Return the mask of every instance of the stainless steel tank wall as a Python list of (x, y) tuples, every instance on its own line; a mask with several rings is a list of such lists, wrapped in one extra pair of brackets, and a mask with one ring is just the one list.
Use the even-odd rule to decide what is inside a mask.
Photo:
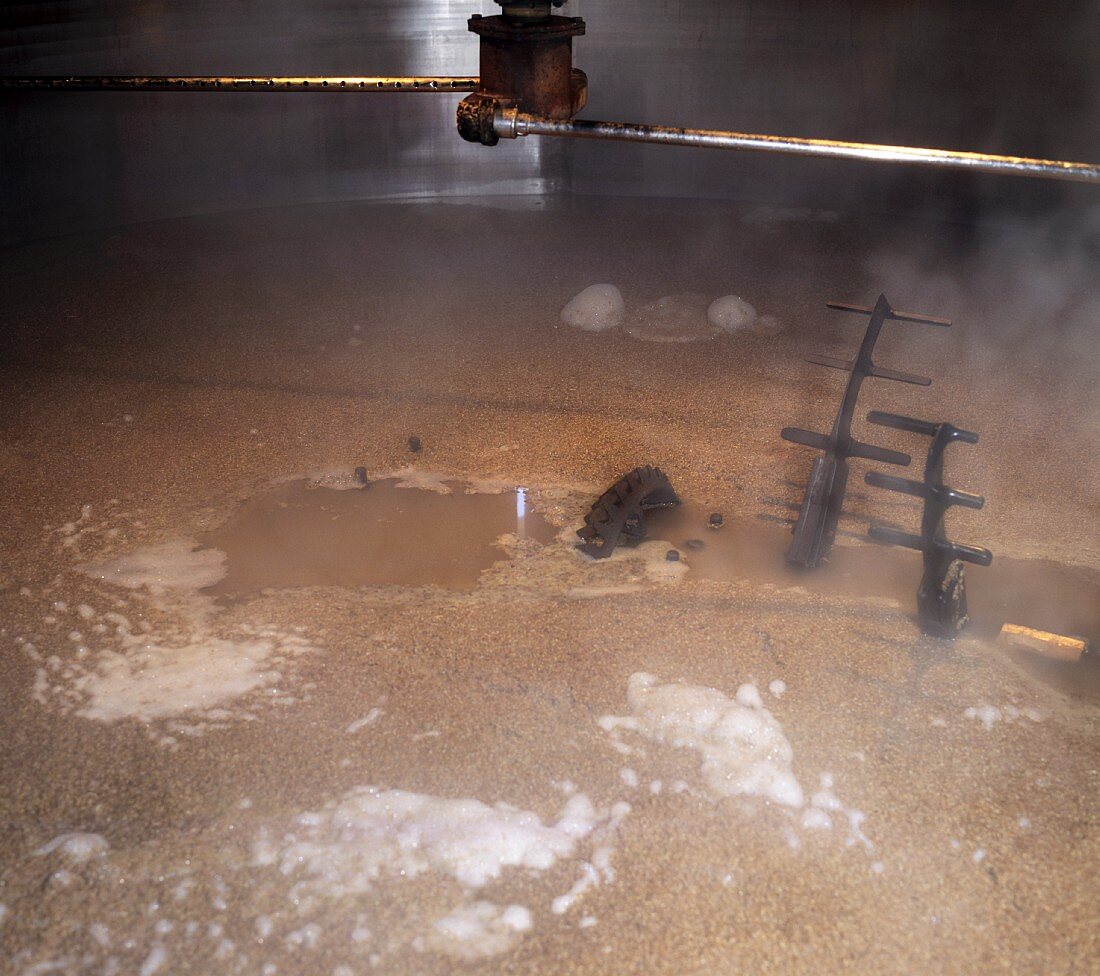
[[(521, 141), (489, 149), (462, 143), (453, 130), (455, 95), (24, 93), (0, 97), (0, 242), (197, 212), (366, 197), (433, 197), (554, 192), (726, 197), (829, 207), (972, 210), (982, 204), (1045, 204), (1073, 199), (1074, 189), (1029, 186), (1007, 179), (948, 176), (854, 164), (623, 145)], [(986, 0), (634, 0), (571, 0), (568, 10), (588, 20), (588, 35), (576, 43), (576, 62), (590, 74), (589, 117), (988, 150), (1093, 161), (1100, 153), (1100, 4), (1092, 0), (1052, 5)], [(0, 25), (0, 71), (6, 74), (249, 73), (459, 74), (477, 71), (477, 44), (464, 25), (470, 12), (495, 10), (489, 0), (273, 0), (235, 3), (218, 0), (70, 0), (6, 4)]]

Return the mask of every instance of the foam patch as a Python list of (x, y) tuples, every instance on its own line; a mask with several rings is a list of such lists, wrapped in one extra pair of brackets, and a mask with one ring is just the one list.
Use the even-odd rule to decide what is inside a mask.
[(176, 539), (156, 545), (144, 547), (122, 556), (99, 562), (86, 563), (78, 567), (79, 571), (95, 579), (129, 589), (147, 589), (150, 593), (161, 595), (171, 592), (192, 592), (213, 585), (222, 579), (226, 573), (224, 553), (214, 549), (198, 550), (195, 541), (188, 539)]
[(654, 675), (640, 672), (629, 677), (628, 700), (634, 714), (629, 717), (606, 716), (600, 719), (601, 728), (613, 733), (621, 729), (639, 732), (647, 738), (676, 747), (693, 749), (701, 755), (701, 775), (715, 793), (727, 796), (742, 795), (761, 796), (787, 806), (800, 808), (804, 801), (803, 791), (790, 768), (794, 752), (778, 721), (763, 705), (755, 686), (743, 685), (733, 700), (715, 689), (678, 683), (660, 685)]

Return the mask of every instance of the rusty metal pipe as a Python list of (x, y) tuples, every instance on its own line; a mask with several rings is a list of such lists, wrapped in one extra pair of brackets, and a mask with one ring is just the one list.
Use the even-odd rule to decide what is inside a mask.
[(677, 146), (724, 149), (863, 160), (873, 162), (909, 164), (1057, 180), (1100, 183), (1100, 164), (1071, 162), (948, 150), (860, 143), (627, 123), (586, 120), (555, 120), (522, 113), (511, 107), (498, 107), (492, 125), (499, 138), (515, 138), (532, 135), (625, 141)]
[(477, 90), (479, 78), (466, 76), (128, 76), (0, 76), (0, 91), (203, 91), (266, 92), (275, 91), (298, 92), (342, 92), (463, 93)]

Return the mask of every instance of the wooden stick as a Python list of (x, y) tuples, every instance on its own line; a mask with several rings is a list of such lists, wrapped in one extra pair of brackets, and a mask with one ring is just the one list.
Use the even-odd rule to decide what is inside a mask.
[(1006, 623), (1002, 627), (998, 639), (1001, 643), (1033, 652), (1052, 659), (1074, 662), (1078, 661), (1087, 649), (1086, 641), (1080, 639), (1033, 629), (1022, 625)]

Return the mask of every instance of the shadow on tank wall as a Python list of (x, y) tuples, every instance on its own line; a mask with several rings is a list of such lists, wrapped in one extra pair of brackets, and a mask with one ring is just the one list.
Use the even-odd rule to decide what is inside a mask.
[[(993, 211), (1037, 212), (1093, 201), (1095, 188), (833, 161), (598, 143), (541, 144), (535, 138), (488, 148), (463, 143), (453, 131), (454, 97), (448, 95), (51, 93), (9, 95), (0, 100), (0, 243), (193, 213), (342, 199), (558, 192), (726, 198), (839, 209), (858, 208), (971, 220)], [(1084, 0), (1051, 8), (1026, 2), (827, 0), (814, 4), (792, 0), (642, 0), (629, 4), (572, 0), (568, 11), (586, 17), (589, 33), (576, 43), (576, 61), (590, 76), (589, 117), (1092, 160), (1100, 143), (1100, 4)], [(325, 0), (234, 5), (205, 0), (174, 6), (158, 0), (8, 4), (0, 34), (0, 71), (7, 74), (125, 73), (476, 73), (477, 43), (464, 26), (469, 13), (496, 10), (490, 0)]]

